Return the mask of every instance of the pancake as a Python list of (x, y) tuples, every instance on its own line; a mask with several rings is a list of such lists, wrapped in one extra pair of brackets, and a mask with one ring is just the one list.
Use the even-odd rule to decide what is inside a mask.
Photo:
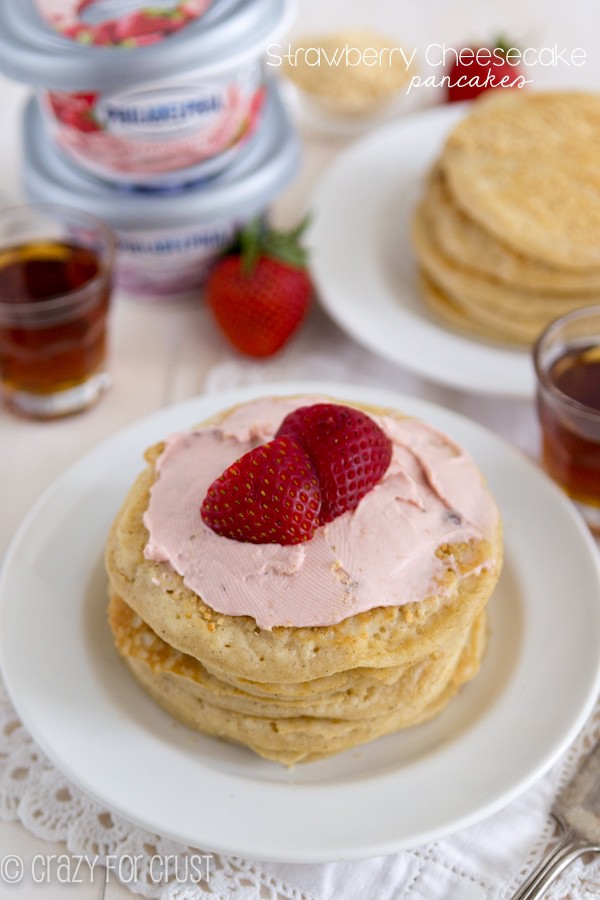
[(473, 221), (515, 251), (546, 264), (577, 272), (600, 268), (600, 121), (600, 95), (581, 92), (512, 92), (493, 92), (476, 102), (471, 113), (454, 128), (443, 149), (439, 165), (453, 203)]
[(489, 92), (471, 105), (469, 114), (453, 128), (433, 165), (412, 220), (411, 241), (419, 271), (421, 298), (435, 319), (457, 331), (494, 343), (529, 349), (548, 324), (571, 311), (595, 304), (600, 278), (600, 158), (596, 150), (600, 143), (600, 95), (580, 92), (511, 92)]
[(450, 297), (422, 271), (419, 274), (419, 287), (421, 298), (432, 313), (434, 317), (458, 333), (467, 334), (491, 344), (502, 344), (517, 347), (521, 347), (522, 330), (513, 328), (510, 323), (492, 316), (479, 309), (475, 317), (460, 301)]
[(448, 259), (460, 266), (511, 286), (530, 291), (542, 291), (548, 294), (588, 294), (583, 303), (591, 303), (600, 286), (600, 268), (580, 271), (573, 271), (541, 262), (514, 250), (487, 229), (475, 222), (459, 209), (450, 195), (440, 171), (436, 167), (429, 178), (423, 197), (422, 206), (429, 229), (431, 239)]
[(136, 679), (167, 712), (193, 729), (248, 746), (262, 757), (289, 765), (319, 759), (425, 721), (441, 711), (464, 683), (470, 680), (478, 671), (486, 640), (485, 614), (480, 615), (459, 645), (409, 668), (398, 686), (373, 700), (373, 695), (343, 692), (332, 700), (321, 700), (313, 705), (277, 703), (271, 700), (261, 701), (218, 686), (195, 659), (172, 649), (146, 626), (121, 599), (113, 595), (109, 607), (109, 619), (118, 650)]
[[(129, 663), (133, 660), (157, 673), (166, 674), (173, 683), (179, 685), (178, 693), (187, 693), (221, 708), (242, 714), (276, 718), (307, 716), (314, 718), (363, 719), (390, 713), (401, 706), (416, 708), (427, 704), (430, 700), (448, 680), (464, 648), (465, 640), (463, 634), (439, 651), (406, 666), (393, 684), (366, 685), (359, 682), (339, 689), (315, 694), (296, 699), (275, 696), (261, 697), (248, 693), (213, 676), (194, 658), (174, 649), (161, 639), (116, 595), (112, 595), (109, 605), (109, 620), (119, 652)], [(483, 651), (485, 613), (481, 613), (472, 625), (471, 632), (478, 635), (477, 646)]]
[(504, 337), (518, 344), (530, 345), (546, 326), (555, 318), (573, 310), (595, 302), (594, 295), (545, 293), (507, 285), (454, 262), (442, 253), (432, 237), (433, 229), (424, 207), (420, 206), (413, 217), (411, 237), (420, 266), (432, 282), (451, 300), (464, 311), (466, 317), (480, 323), (489, 335), (496, 338)]
[[(426, 513), (425, 499), (449, 488), (443, 473), (469, 481), (459, 492), (477, 522), (476, 505), (483, 504), (487, 524), (482, 532), (469, 524), (469, 517), (450, 508), (438, 516), (444, 535), (463, 535), (453, 543), (441, 537), (438, 542), (418, 548), (419, 568), (431, 573), (428, 591), (413, 601), (395, 604), (383, 595), (379, 604), (326, 625), (260, 627), (252, 615), (217, 612), (218, 597), (202, 597), (169, 563), (148, 557), (149, 536), (145, 518), (166, 446), (161, 442), (146, 452), (147, 468), (137, 477), (109, 533), (105, 555), (111, 601), (109, 618), (118, 650), (137, 679), (164, 708), (191, 727), (244, 744), (266, 757), (286, 764), (318, 758), (415, 724), (437, 713), (477, 669), (485, 643), (484, 610), (497, 582), (502, 562), (502, 537), (500, 516), (480, 473), (469, 459), (445, 437), (394, 411), (361, 407), (399, 433), (416, 434), (422, 446), (409, 449), (398, 445), (401, 460), (407, 458), (406, 480), (412, 465), (420, 474), (420, 496), (412, 486), (399, 509), (419, 522)], [(252, 420), (253, 410), (265, 402), (269, 409), (267, 432), (273, 434), (287, 409), (316, 402), (317, 398), (271, 398), (242, 405), (211, 420), (209, 430), (219, 448), (230, 440), (233, 422)], [(431, 458), (438, 474), (421, 469), (420, 455)], [(219, 536), (239, 554), (246, 546)], [(389, 539), (382, 520), (374, 525)], [(312, 539), (305, 546), (309, 565)], [(402, 499), (392, 488), (395, 506)], [(199, 503), (191, 496), (192, 509), (199, 510)], [(448, 501), (435, 500), (442, 511)], [(198, 470), (199, 478), (208, 478), (207, 472)]]

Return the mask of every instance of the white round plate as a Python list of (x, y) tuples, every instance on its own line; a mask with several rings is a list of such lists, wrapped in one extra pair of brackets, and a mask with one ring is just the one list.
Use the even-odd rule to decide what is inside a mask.
[(417, 270), (409, 238), (411, 216), (422, 192), (425, 178), (451, 128), (465, 115), (465, 104), (455, 104), (416, 113), (362, 138), (345, 151), (324, 175), (311, 198), (312, 224), (309, 235), (311, 251), (311, 268), (322, 304), (339, 326), (358, 342), (383, 357), (444, 385), (474, 392), (529, 397), (534, 391), (533, 371), (528, 352), (479, 341), (452, 331), (435, 319), (418, 297)]
[(115, 652), (106, 620), (106, 582), (102, 558), (107, 530), (134, 478), (143, 467), (142, 450), (173, 431), (187, 429), (214, 412), (265, 392), (265, 385), (201, 397), (162, 411), (105, 441), (64, 473), (42, 496), (14, 538), (0, 582), (0, 655), (6, 684), (17, 711), (33, 737), (68, 779), (113, 811), (150, 831), (208, 850), (259, 859), (311, 862), (381, 855), (431, 840), (481, 819), (511, 800), (544, 773), (572, 741), (591, 711), (599, 685), (600, 635), (600, 586), (595, 547), (579, 517), (557, 488), (521, 455), (484, 428), (442, 408), (378, 389), (332, 384), (294, 383), (269, 386), (270, 393), (314, 393), (394, 407), (429, 421), (469, 448), (489, 481), (503, 514), (506, 537), (506, 562), (497, 591), (490, 602), (490, 643), (479, 675), (433, 721), (322, 761), (287, 769), (257, 757), (247, 749), (206, 737), (177, 724), (141, 690)]

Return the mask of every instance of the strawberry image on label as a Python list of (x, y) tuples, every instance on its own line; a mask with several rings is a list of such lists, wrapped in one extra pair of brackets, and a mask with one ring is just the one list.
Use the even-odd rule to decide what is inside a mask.
[(58, 31), (64, 36), (85, 45), (132, 48), (160, 41), (183, 28), (203, 15), (212, 0), (182, 0), (178, 2), (163, 0), (155, 5), (138, 0), (69, 0), (37, 0), (37, 7), (42, 16)]

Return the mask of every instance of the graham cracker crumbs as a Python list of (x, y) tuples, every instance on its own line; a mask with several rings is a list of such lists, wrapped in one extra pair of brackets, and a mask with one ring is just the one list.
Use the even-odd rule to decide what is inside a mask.
[(412, 69), (410, 55), (398, 46), (394, 38), (369, 30), (350, 30), (328, 34), (307, 36), (297, 41), (290, 54), (284, 68), (285, 75), (303, 91), (344, 115), (361, 115), (376, 107), (406, 86)]

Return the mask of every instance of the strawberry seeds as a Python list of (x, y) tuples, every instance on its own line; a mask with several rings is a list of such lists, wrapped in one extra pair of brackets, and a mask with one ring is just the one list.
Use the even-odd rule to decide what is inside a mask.
[(298, 408), (285, 417), (274, 439), (248, 452), (229, 467), (210, 485), (201, 507), (201, 516), (206, 525), (222, 536), (243, 542), (293, 544), (309, 540), (318, 526), (325, 524), (357, 506), (361, 499), (381, 480), (391, 461), (392, 444), (380, 427), (366, 414), (357, 409), (334, 403), (320, 403), (312, 406)]

